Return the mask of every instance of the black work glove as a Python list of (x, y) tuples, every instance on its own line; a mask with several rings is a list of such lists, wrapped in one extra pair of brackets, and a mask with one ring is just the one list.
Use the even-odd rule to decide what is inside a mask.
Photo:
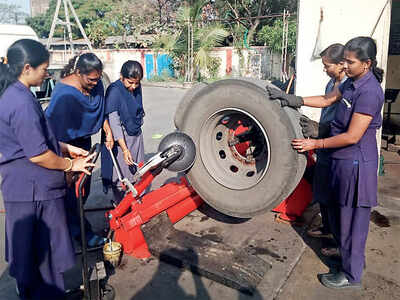
[(270, 99), (274, 100), (275, 99), (279, 99), (282, 107), (287, 106), (296, 108), (300, 108), (304, 103), (304, 102), (302, 97), (291, 94), (287, 94), (284, 92), (276, 88), (270, 86), (266, 86), (267, 91), (269, 95)]
[(319, 123), (310, 119), (306, 116), (305, 115), (301, 115), (300, 120), (300, 125), (302, 128), (302, 132), (305, 138), (324, 138), (329, 137), (330, 131), (330, 127), (329, 123)]

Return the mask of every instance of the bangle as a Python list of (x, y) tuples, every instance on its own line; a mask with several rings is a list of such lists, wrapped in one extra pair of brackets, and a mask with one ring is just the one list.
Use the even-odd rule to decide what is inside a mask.
[(67, 157), (64, 158), (68, 161), (69, 161), (69, 167), (68, 167), (62, 171), (66, 172), (70, 172), (71, 171), (73, 166), (73, 162), (72, 159), (71, 159)]
[(127, 149), (122, 151), (124, 152), (123, 153), (129, 152), (129, 150)]

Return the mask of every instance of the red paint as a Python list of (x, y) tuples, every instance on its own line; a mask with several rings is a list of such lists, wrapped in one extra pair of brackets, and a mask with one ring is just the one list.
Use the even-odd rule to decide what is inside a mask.
[[(278, 217), (282, 220), (289, 222), (295, 222), (303, 213), (312, 199), (312, 187), (310, 183), (303, 177), (296, 188), (289, 197), (282, 201), (279, 205), (272, 209), (273, 212), (279, 213)], [(309, 151), (307, 157), (307, 168), (313, 166), (315, 163), (312, 157), (313, 151)]]
[(145, 55), (144, 50), (140, 50), (141, 58), (141, 63), (143, 70), (144, 68), (144, 73), (147, 74), (146, 70), (145, 69), (146, 66), (145, 61)]
[[(181, 178), (179, 183), (174, 182), (166, 184), (158, 189), (146, 194), (140, 199), (141, 203), (137, 202), (136, 198), (132, 196), (132, 193), (127, 194), (118, 206), (113, 210), (106, 213), (106, 216), (109, 220), (111, 229), (114, 230), (114, 240), (122, 244), (124, 253), (128, 254), (137, 258), (147, 258), (151, 256), (148, 247), (141, 230), (141, 225), (151, 220), (150, 219), (164, 211), (166, 211), (172, 223), (176, 223), (188, 214), (199, 207), (203, 202), (184, 178)], [(148, 172), (143, 177), (141, 181), (134, 185), (139, 195), (150, 185), (155, 176)]]
[(231, 74), (232, 70), (232, 49), (227, 49), (226, 52), (226, 74)]

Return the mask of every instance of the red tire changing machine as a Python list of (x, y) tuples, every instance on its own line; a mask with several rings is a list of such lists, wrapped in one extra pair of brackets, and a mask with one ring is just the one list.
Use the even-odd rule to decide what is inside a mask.
[(189, 136), (180, 132), (174, 132), (164, 137), (158, 148), (158, 153), (144, 164), (140, 164), (134, 176), (133, 184), (123, 176), (112, 152), (110, 151), (112, 159), (120, 181), (127, 192), (118, 206), (106, 213), (114, 240), (122, 244), (123, 252), (136, 258), (148, 258), (153, 255), (167, 262), (180, 267), (184, 267), (199, 275), (201, 275), (246, 293), (252, 293), (265, 274), (272, 266), (258, 257), (243, 250), (234, 248), (222, 243), (218, 243), (181, 231), (176, 230), (173, 225), (203, 204), (203, 200), (196, 193), (183, 175), (178, 182), (168, 183), (155, 190), (142, 195), (152, 182), (155, 177), (165, 168), (177, 172), (182, 172), (190, 168), (194, 163), (196, 152), (194, 143)]

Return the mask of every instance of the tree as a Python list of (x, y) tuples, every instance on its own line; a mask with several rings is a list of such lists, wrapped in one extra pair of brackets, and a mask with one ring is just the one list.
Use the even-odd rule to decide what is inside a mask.
[(0, 23), (11, 24), (25, 24), (25, 19), (28, 15), (28, 14), (22, 11), (20, 6), (12, 4), (0, 3)]
[[(88, 36), (95, 47), (102, 47), (107, 36), (120, 35), (124, 37), (128, 35), (134, 35), (138, 36), (144, 33), (149, 33), (153, 34), (168, 29), (173, 32), (172, 25), (166, 26), (166, 21), (173, 25), (174, 11), (180, 0), (163, 0), (166, 5), (161, 5), (161, 9), (155, 10), (156, 0), (93, 0), (89, 1), (85, 0), (71, 0), (80, 21)], [(28, 19), (28, 23), (37, 33), (41, 38), (47, 38), (49, 34), (56, 7), (57, 0), (51, 0), (49, 8), (44, 14)], [(81, 38), (81, 34), (71, 15), (70, 18), (72, 24), (73, 38)], [(63, 37), (64, 31), (61, 26), (57, 26), (54, 35), (56, 37)], [(65, 21), (64, 7), (61, 5), (59, 13), (59, 19)], [(160, 24), (159, 19), (163, 20), (164, 24)]]
[(174, 60), (175, 68), (182, 73), (180, 75), (186, 74), (186, 80), (191, 80), (195, 75), (200, 76), (201, 71), (210, 71), (215, 63), (210, 56), (210, 52), (213, 47), (220, 45), (224, 42), (225, 38), (228, 34), (221, 24), (215, 23), (204, 22), (203, 17), (203, 9), (208, 1), (202, 0), (187, 1), (187, 3), (179, 9), (177, 16), (177, 26), (178, 30), (174, 33), (161, 35), (155, 42), (153, 48), (157, 51), (163, 51), (169, 53)]
[(273, 20), (264, 18), (261, 18), (262, 16), (282, 13), (284, 9), (285, 9), (291, 12), (296, 12), (297, 0), (216, 0), (215, 3), (216, 8), (219, 12), (220, 17), (225, 20), (224, 24), (230, 28), (234, 45), (242, 47), (251, 45), (254, 41), (254, 37), (261, 26), (272, 24)]
[[(271, 26), (267, 25), (263, 26), (257, 35), (257, 41), (262, 44), (266, 45), (275, 52), (282, 52), (282, 40), (283, 26), (283, 22), (281, 18), (275, 20)], [(289, 54), (294, 54), (296, 49), (296, 45), (297, 25), (295, 17), (288, 20), (288, 45), (287, 49)]]
[(156, 12), (158, 19), (159, 24), (163, 26), (164, 25), (171, 25), (171, 23), (174, 23), (174, 20), (176, 16), (176, 13), (179, 8), (182, 4), (184, 0), (153, 0), (149, 1), (151, 6), (153, 7)]

